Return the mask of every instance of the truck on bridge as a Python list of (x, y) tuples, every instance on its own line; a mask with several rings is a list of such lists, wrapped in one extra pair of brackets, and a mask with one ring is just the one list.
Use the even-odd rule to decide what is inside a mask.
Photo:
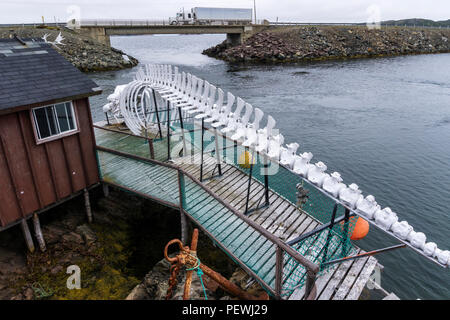
[(175, 18), (169, 18), (170, 24), (173, 25), (187, 25), (191, 24), (210, 25), (234, 25), (238, 24), (240, 25), (251, 24), (252, 20), (252, 9), (238, 8), (222, 8), (200, 7), (195, 7), (187, 12), (183, 9), (178, 12)]

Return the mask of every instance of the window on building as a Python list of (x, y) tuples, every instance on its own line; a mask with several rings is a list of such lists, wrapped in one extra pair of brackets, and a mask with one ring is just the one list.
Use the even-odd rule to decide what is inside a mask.
[(35, 108), (32, 111), (34, 121), (38, 140), (41, 140), (66, 134), (77, 130), (73, 106), (71, 102), (67, 102), (43, 107)]

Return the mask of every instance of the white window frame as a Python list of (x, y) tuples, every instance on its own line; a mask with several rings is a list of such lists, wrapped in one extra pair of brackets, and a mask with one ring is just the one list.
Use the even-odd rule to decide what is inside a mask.
[[(39, 144), (55, 140), (71, 135), (75, 134), (79, 132), (79, 127), (77, 114), (72, 101), (64, 101), (48, 105), (36, 107), (31, 109), (30, 112), (36, 143)], [(52, 111), (56, 120), (55, 122), (57, 129), (60, 133), (55, 134), (44, 138), (40, 138), (40, 134), (38, 124), (35, 113), (35, 110), (44, 109), (44, 108), (52, 107)], [(61, 131), (56, 111), (56, 105), (70, 103), (70, 108), (72, 112), (74, 129), (69, 130), (62, 132)], [(67, 116), (67, 109), (66, 114)]]

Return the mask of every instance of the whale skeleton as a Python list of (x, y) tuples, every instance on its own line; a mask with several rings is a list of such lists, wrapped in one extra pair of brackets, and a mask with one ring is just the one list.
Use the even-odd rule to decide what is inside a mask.
[[(296, 156), (299, 145), (293, 143), (283, 146), (285, 137), (273, 131), (276, 122), (269, 114), (266, 128), (259, 129), (259, 124), (264, 115), (261, 109), (254, 108), (239, 97), (235, 98), (233, 94), (227, 93), (227, 103), (223, 101), (225, 95), (223, 90), (217, 88), (208, 82), (169, 65), (147, 64), (140, 67), (136, 73), (134, 80), (127, 84), (117, 86), (115, 92), (108, 97), (109, 103), (103, 107), (103, 111), (109, 113), (118, 121), (122, 119), (133, 134), (141, 135), (148, 130), (157, 128), (161, 136), (161, 127), (170, 132), (170, 125), (179, 121), (190, 122), (200, 120), (210, 124), (218, 141), (218, 130), (240, 142), (245, 147), (263, 154), (294, 174), (309, 182), (319, 191), (357, 216), (360, 216), (379, 229), (411, 248), (416, 252), (446, 269), (450, 264), (450, 251), (438, 249), (435, 243), (426, 241), (426, 236), (421, 232), (417, 232), (405, 221), (399, 222), (397, 214), (387, 207), (382, 210), (372, 195), (364, 197), (356, 184), (345, 185), (338, 171), (331, 174), (325, 172), (327, 168), (324, 162), (310, 163), (313, 156), (309, 151)], [(185, 137), (183, 133), (183, 149), (187, 151)], [(165, 115), (168, 110), (164, 119), (159, 119), (158, 114)], [(232, 112), (232, 106), (236, 100), (236, 108)], [(162, 101), (164, 105), (163, 109), (157, 101)], [(253, 114), (254, 122), (249, 121)], [(216, 92), (220, 93), (216, 100)]]

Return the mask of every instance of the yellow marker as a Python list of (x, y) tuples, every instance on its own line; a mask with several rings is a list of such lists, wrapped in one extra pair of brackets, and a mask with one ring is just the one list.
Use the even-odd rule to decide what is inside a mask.
[(251, 152), (245, 151), (240, 155), (238, 162), (238, 163), (240, 167), (245, 169), (249, 169), (251, 164), (255, 164), (255, 160), (250, 153)]

